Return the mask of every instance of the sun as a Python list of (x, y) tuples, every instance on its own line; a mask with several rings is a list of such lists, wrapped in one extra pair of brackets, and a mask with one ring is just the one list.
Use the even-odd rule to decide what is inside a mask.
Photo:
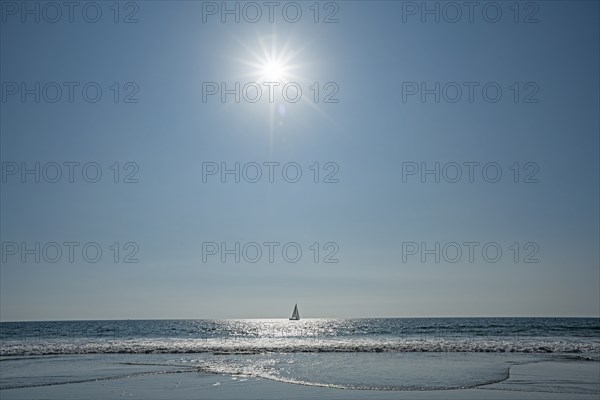
[(256, 60), (255, 66), (257, 69), (258, 80), (261, 82), (276, 82), (282, 84), (288, 83), (291, 80), (295, 79), (296, 75), (293, 72), (297, 65), (290, 63), (291, 54), (281, 53), (277, 53), (274, 49)]
[(285, 74), (286, 66), (282, 63), (278, 61), (274, 60), (268, 60), (263, 63), (261, 70), (261, 79), (265, 81), (274, 82), (279, 82), (285, 79)]
[(282, 85), (301, 78), (296, 74), (302, 66), (293, 61), (299, 53), (290, 49), (290, 43), (287, 42), (281, 46), (277, 45), (277, 36), (274, 32), (273, 34), (260, 36), (257, 37), (258, 47), (254, 49), (240, 40), (238, 40), (250, 55), (248, 59), (242, 60), (238, 60), (242, 65), (246, 65), (249, 69), (246, 75), (257, 83), (261, 84), (265, 82), (274, 82)]
[[(274, 147), (276, 128), (283, 130), (302, 119), (297, 116), (308, 109), (312, 109), (334, 124), (338, 125), (320, 107), (319, 101), (313, 101), (318, 95), (318, 84), (314, 75), (317, 64), (309, 51), (312, 40), (299, 42), (290, 35), (285, 39), (278, 35), (273, 27), (272, 33), (267, 33), (248, 39), (243, 40), (236, 35), (232, 34), (239, 47), (230, 60), (238, 71), (234, 77), (245, 85), (262, 94), (257, 97), (260, 101), (251, 101), (253, 110), (267, 110), (265, 114), (269, 127), (268, 132), (270, 149)], [(300, 101), (309, 107), (304, 108), (298, 105)], [(301, 92), (305, 88), (304, 97)], [(260, 103), (256, 107), (254, 103)]]

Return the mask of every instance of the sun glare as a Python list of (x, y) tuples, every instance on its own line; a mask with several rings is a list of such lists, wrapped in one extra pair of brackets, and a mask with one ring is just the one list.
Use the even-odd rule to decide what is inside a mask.
[[(268, 114), (270, 145), (272, 150), (274, 143), (275, 129), (280, 127), (284, 129), (292, 123), (297, 123), (299, 112), (307, 112), (297, 104), (305, 104), (333, 123), (332, 119), (322, 110), (314, 99), (319, 97), (319, 84), (311, 74), (315, 72), (315, 65), (307, 50), (310, 43), (296, 43), (289, 37), (284, 41), (274, 32), (270, 34), (260, 35), (250, 42), (246, 42), (237, 36), (233, 36), (243, 51), (238, 51), (233, 61), (237, 64), (240, 72), (235, 78), (241, 82), (244, 88), (248, 87), (252, 96), (259, 94), (250, 101), (253, 110), (267, 110)], [(266, 109), (259, 106), (267, 105)]]
[(273, 82), (279, 82), (285, 79), (284, 75), (285, 67), (280, 62), (274, 61), (268, 61), (263, 64), (261, 72), (263, 80)]
[(251, 57), (245, 60), (240, 60), (240, 62), (251, 68), (246, 74), (258, 83), (267, 82), (276, 82), (282, 84), (297, 80), (300, 77), (296, 74), (301, 66), (294, 62), (296, 52), (290, 50), (289, 42), (280, 47), (276, 42), (276, 34), (257, 37), (258, 41), (259, 47), (254, 49), (250, 46), (241, 42)]

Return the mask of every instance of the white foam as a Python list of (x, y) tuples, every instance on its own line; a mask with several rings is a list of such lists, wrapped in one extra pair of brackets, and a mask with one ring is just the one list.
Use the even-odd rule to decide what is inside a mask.
[(208, 352), (218, 354), (249, 354), (275, 352), (505, 352), (528, 353), (556, 353), (581, 354), (597, 359), (600, 354), (600, 340), (575, 341), (562, 338), (527, 339), (513, 340), (502, 338), (469, 339), (465, 338), (436, 338), (424, 340), (416, 338), (411, 339), (401, 338), (361, 338), (341, 337), (316, 339), (296, 338), (191, 339), (173, 338), (105, 340), (106, 339), (22, 341), (3, 341), (0, 345), (0, 356), (54, 355), (73, 354), (96, 354), (191, 353), (199, 353)]

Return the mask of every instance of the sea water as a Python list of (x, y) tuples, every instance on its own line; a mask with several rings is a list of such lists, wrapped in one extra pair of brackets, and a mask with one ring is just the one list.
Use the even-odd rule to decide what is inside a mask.
[[(224, 374), (240, 380), (259, 378), (303, 385), (362, 390), (436, 390), (480, 387), (507, 380), (511, 367), (530, 363), (588, 361), (600, 366), (600, 320), (592, 318), (416, 318), (412, 319), (304, 319), (299, 321), (279, 320), (165, 320), (10, 322), (0, 323), (0, 390), (5, 389), (116, 379), (146, 374), (187, 373)], [(575, 393), (597, 394), (599, 377), (575, 386)]]

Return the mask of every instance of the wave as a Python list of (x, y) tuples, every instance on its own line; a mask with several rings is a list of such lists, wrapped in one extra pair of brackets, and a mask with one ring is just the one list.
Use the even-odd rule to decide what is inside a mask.
[(172, 339), (159, 338), (155, 339), (91, 340), (66, 341), (62, 340), (42, 341), (5, 341), (0, 344), (0, 357), (19, 356), (89, 354), (145, 354), (212, 353), (218, 355), (236, 354), (240, 355), (279, 352), (285, 353), (354, 352), (471, 352), (549, 353), (579, 354), (588, 356), (592, 359), (600, 359), (600, 342), (589, 342), (558, 339), (527, 339), (515, 340), (490, 338), (474, 340), (461, 338), (457, 339), (439, 338), (426, 340), (412, 339), (308, 339), (295, 338), (277, 339), (257, 338), (233, 339)]

